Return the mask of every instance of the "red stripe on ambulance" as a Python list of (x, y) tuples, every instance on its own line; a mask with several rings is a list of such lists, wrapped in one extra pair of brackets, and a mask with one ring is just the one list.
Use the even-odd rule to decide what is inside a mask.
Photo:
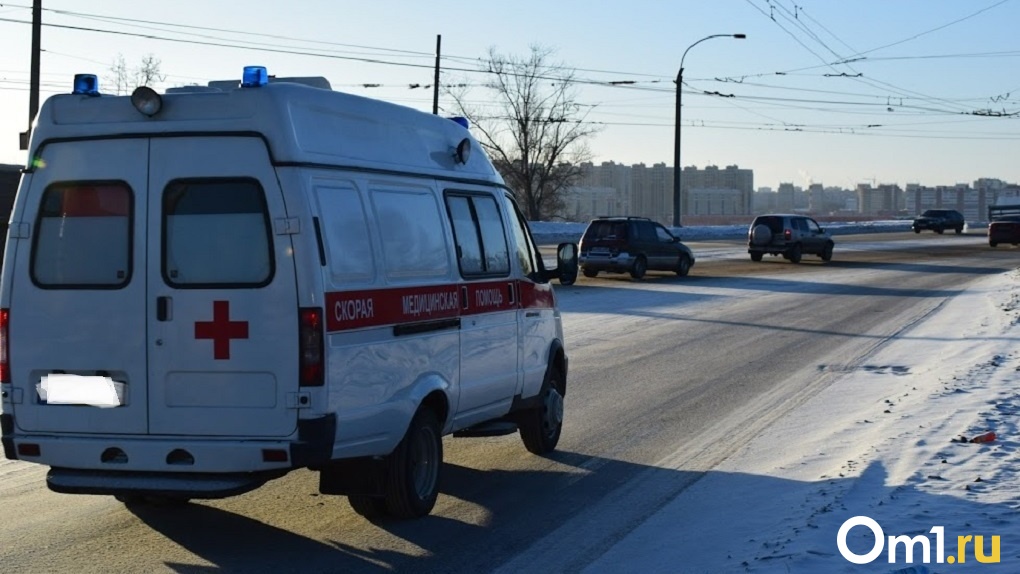
[(377, 326), (402, 324), (496, 312), (512, 311), (521, 308), (522, 300), (526, 308), (552, 308), (554, 299), (551, 286), (547, 285), (536, 287), (527, 282), (504, 280), (447, 285), (337, 292), (326, 292), (326, 331), (331, 332)]
[(405, 323), (443, 318), (456, 317), (459, 312), (459, 295), (456, 285), (438, 286), (326, 293), (327, 312), (326, 331), (336, 331), (383, 325)]

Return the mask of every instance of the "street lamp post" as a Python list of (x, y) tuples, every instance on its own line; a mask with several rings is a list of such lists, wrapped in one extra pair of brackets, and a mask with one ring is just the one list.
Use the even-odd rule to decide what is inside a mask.
[(683, 53), (676, 81), (675, 135), (673, 197), (673, 227), (679, 227), (681, 223), (681, 135), (681, 103), (682, 81), (684, 68), (683, 63), (688, 51), (695, 46), (700, 43), (713, 38), (728, 37), (738, 39), (746, 39), (746, 34), (714, 34), (703, 38), (690, 45)]

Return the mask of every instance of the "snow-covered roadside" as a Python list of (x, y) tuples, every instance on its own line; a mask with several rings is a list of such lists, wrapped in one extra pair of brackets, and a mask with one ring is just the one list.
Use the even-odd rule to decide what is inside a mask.
[[(839, 572), (893, 572), (906, 567), (903, 544), (898, 545), (896, 565), (888, 563), (888, 543), (879, 558), (867, 565), (855, 565), (843, 557), (837, 547), (837, 534), (845, 520), (864, 515), (878, 523), (885, 537), (926, 535), (932, 543), (931, 561), (936, 561), (934, 525), (944, 527), (946, 564), (928, 564), (929, 572), (1020, 572), (1020, 461), (1016, 460), (1020, 439), (1020, 389), (1015, 384), (1020, 366), (1020, 272), (1016, 271), (982, 280), (879, 349), (870, 360), (797, 409), (699, 481), (604, 553), (585, 572), (674, 572), (689, 573), (752, 572), (834, 573)], [(977, 564), (973, 543), (968, 547), (965, 564), (947, 562), (958, 553), (957, 535), (983, 535), (985, 555), (992, 553), (991, 536), (1001, 537), (1001, 564)], [(848, 550), (863, 556), (875, 546), (875, 535), (866, 526), (855, 526), (847, 537)], [(985, 445), (958, 441), (994, 430), (998, 439)], [(921, 544), (915, 544), (915, 564), (922, 560)]]

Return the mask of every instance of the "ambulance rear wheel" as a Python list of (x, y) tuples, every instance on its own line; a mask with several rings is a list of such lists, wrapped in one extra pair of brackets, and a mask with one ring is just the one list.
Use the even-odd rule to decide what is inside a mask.
[(554, 450), (560, 437), (562, 428), (564, 408), (564, 400), (561, 391), (564, 387), (562, 376), (557, 368), (553, 368), (544, 384), (540, 393), (539, 405), (520, 414), (518, 422), (520, 436), (527, 450), (531, 453), (541, 455), (546, 454)]
[(374, 521), (383, 518), (387, 515), (386, 500), (380, 497), (360, 495), (348, 495), (348, 501), (353, 510), (361, 516), (371, 521)]
[(395, 450), (387, 458), (388, 473), (386, 486), (385, 505), (390, 516), (404, 519), (424, 517), (430, 513), (436, 502), (439, 491), (440, 473), (443, 460), (443, 449), (440, 425), (437, 416), (433, 410), (423, 406), (415, 415), (404, 437)]

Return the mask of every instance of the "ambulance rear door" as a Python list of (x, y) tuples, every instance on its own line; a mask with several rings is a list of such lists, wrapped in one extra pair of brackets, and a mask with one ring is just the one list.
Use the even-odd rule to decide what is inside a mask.
[(41, 146), (33, 163), (34, 169), (23, 181), (12, 218), (9, 240), (17, 243), (7, 250), (9, 279), (9, 346), (13, 405), (17, 429), (27, 432), (129, 434), (144, 433), (147, 429), (148, 390), (146, 384), (146, 234), (148, 140), (140, 137), (107, 140), (67, 141)]
[(288, 219), (282, 192), (263, 139), (255, 137), (170, 137), (151, 140), (148, 222), (148, 279), (150, 287), (149, 378), (149, 432), (155, 434), (255, 437), (284, 437), (296, 430), (299, 385), (299, 321), (291, 234), (298, 231), (296, 222)]

